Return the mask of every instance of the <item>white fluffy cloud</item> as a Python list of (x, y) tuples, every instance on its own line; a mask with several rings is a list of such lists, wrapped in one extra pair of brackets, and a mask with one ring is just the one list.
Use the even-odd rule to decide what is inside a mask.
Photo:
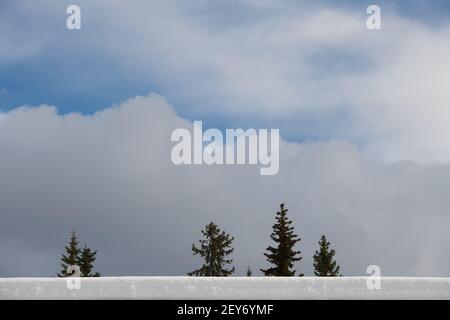
[[(82, 31), (69, 34), (64, 28), (64, 4), (45, 0), (39, 3), (20, 2), (12, 7), (16, 23), (8, 23), (2, 28), (7, 48), (27, 52), (25, 58), (36, 52), (58, 56), (66, 63), (97, 54), (123, 72), (124, 81), (140, 79), (140, 83), (155, 84), (166, 97), (185, 102), (176, 105), (177, 110), (194, 118), (217, 117), (235, 119), (247, 124), (265, 123), (272, 127), (281, 127), (289, 120), (284, 132), (306, 132), (302, 138), (345, 138), (358, 145), (365, 154), (390, 161), (413, 160), (422, 163), (450, 161), (449, 112), (450, 54), (450, 26), (447, 22), (432, 27), (401, 15), (382, 5), (382, 31), (367, 31), (365, 8), (310, 6), (300, 1), (234, 1), (224, 5), (209, 1), (177, 2), (135, 1), (133, 5), (124, 6), (122, 1), (97, 1), (79, 1), (84, 16)], [(17, 28), (18, 21), (27, 21), (39, 27), (32, 33), (29, 28)], [(8, 51), (0, 56), (22, 57), (21, 53)], [(31, 48), (25, 48), (12, 39), (23, 39)], [(300, 123), (302, 127), (314, 123), (308, 128), (292, 128), (293, 123)], [(95, 82), (81, 85), (95, 87)]]
[(200, 236), (200, 229), (212, 220), (236, 237), (235, 263), (242, 275), (249, 263), (254, 270), (266, 266), (262, 253), (268, 244), (275, 213), (280, 202), (285, 201), (297, 231), (303, 239), (299, 247), (303, 257), (297, 269), (311, 275), (312, 256), (322, 233), (326, 234), (337, 251), (337, 257), (345, 275), (362, 275), (369, 264), (379, 264), (384, 274), (427, 276), (447, 275), (450, 262), (450, 238), (448, 234), (450, 203), (447, 193), (450, 179), (450, 167), (446, 165), (424, 166), (409, 162), (388, 164), (375, 160), (368, 160), (350, 143), (341, 141), (313, 144), (281, 143), (280, 173), (275, 176), (260, 176), (258, 168), (249, 166), (174, 166), (170, 160), (172, 129), (182, 127), (191, 128), (193, 124), (180, 118), (162, 96), (152, 95), (146, 97), (137, 97), (91, 116), (73, 114), (60, 116), (53, 107), (20, 108), (4, 114), (0, 132), (0, 194), (1, 212), (0, 235), (0, 275), (52, 275), (57, 272), (59, 255), (73, 226), (79, 231), (81, 241), (99, 250), (98, 269), (106, 275), (157, 275), (169, 274), (182, 275), (198, 266), (199, 260), (191, 256), (190, 247)]

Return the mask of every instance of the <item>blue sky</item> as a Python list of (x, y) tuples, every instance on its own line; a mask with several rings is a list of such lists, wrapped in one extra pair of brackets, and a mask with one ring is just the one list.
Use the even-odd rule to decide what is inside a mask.
[[(199, 1), (194, 4), (188, 1), (175, 2), (171, 5), (156, 1), (151, 4), (143, 2), (132, 7), (123, 8), (103, 2), (79, 1), (82, 11), (82, 31), (69, 31), (65, 29), (65, 9), (70, 1), (43, 1), (39, 7), (29, 2), (2, 3), (2, 36), (14, 46), (23, 47), (19, 54), (12, 53), (0, 55), (0, 110), (4, 112), (23, 105), (36, 106), (42, 104), (55, 105), (61, 114), (76, 112), (91, 114), (135, 96), (157, 93), (166, 97), (180, 115), (191, 120), (202, 119), (207, 127), (281, 127), (284, 138), (296, 141), (318, 141), (336, 138), (350, 140), (363, 148), (372, 142), (372, 133), (360, 129), (357, 122), (361, 115), (353, 110), (359, 102), (352, 98), (337, 96), (335, 102), (319, 101), (328, 95), (320, 92), (340, 89), (342, 79), (372, 73), (391, 63), (371, 53), (375, 50), (380, 56), (397, 41), (403, 41), (409, 23), (431, 33), (449, 22), (450, 2), (444, 1), (415, 1), (376, 1), (382, 9), (384, 28), (377, 36), (360, 31), (355, 35), (348, 29), (356, 26), (343, 27), (334, 37), (348, 32), (348, 40), (327, 45), (326, 39), (317, 41), (313, 38), (297, 43), (294, 34), (292, 42), (283, 43), (280, 52), (272, 42), (279, 41), (269, 34), (273, 25), (283, 32), (291, 32), (283, 23), (296, 23), (324, 10), (345, 14), (342, 24), (348, 23), (348, 16), (363, 27), (367, 16), (364, 9), (373, 1), (319, 1), (313, 5), (300, 1), (262, 2), (258, 5), (249, 1)], [(331, 21), (329, 26), (321, 24), (321, 28), (333, 30), (335, 21)], [(314, 25), (307, 37), (314, 37)], [(295, 90), (306, 91), (297, 97)], [(398, 20), (403, 20), (400, 28), (395, 25)], [(256, 38), (267, 36), (260, 44)], [(270, 90), (278, 92), (265, 97)], [(394, 60), (400, 54), (392, 53)], [(224, 57), (215, 58), (223, 52)], [(365, 41), (373, 43), (360, 45)], [(296, 59), (296, 52), (302, 58)], [(262, 76), (268, 79), (260, 82)]]
[[(88, 30), (81, 33), (72, 32), (66, 33), (58, 39), (58, 50), (64, 51), (64, 58), (52, 48), (28, 59), (12, 63), (0, 63), (0, 81), (3, 94), (0, 97), (0, 110), (4, 111), (24, 105), (48, 104), (58, 106), (60, 113), (79, 112), (89, 114), (135, 95), (144, 95), (150, 92), (158, 92), (167, 96), (181, 112), (189, 116), (189, 107), (193, 102), (167, 88), (160, 86), (158, 77), (149, 75), (142, 79), (133, 79), (132, 72), (115, 65), (92, 47), (76, 47), (71, 38), (83, 38)], [(407, 17), (432, 25), (450, 19), (450, 2), (445, 0), (371, 1), (329, 1), (318, 1), (317, 7), (349, 7), (360, 11), (362, 15), (367, 5), (374, 3)], [(199, 12), (209, 16), (206, 18), (225, 25), (232, 23), (236, 13), (241, 15), (240, 19), (254, 19), (252, 12), (239, 12), (239, 5), (230, 5), (229, 2), (214, 1), (212, 6), (203, 6)], [(22, 30), (39, 28), (43, 17), (17, 14), (17, 10), (4, 10), (2, 16), (12, 13), (11, 19), (14, 20), (14, 26), (27, 24), (21, 27)], [(50, 27), (58, 29), (58, 25), (63, 25), (66, 15), (51, 16)], [(64, 12), (67, 1), (53, 1), (52, 6), (57, 10)], [(84, 23), (89, 25), (89, 20), (95, 19), (95, 14), (87, 10), (83, 12)], [(336, 59), (324, 52), (322, 60)], [(74, 50), (72, 55), (65, 55)], [(189, 5), (184, 1), (184, 7)], [(8, 4), (3, 4), (8, 9)], [(13, 28), (9, 31), (14, 32)]]

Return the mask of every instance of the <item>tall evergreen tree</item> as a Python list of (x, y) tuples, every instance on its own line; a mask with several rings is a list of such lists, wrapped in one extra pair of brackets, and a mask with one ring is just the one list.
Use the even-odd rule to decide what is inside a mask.
[(294, 251), (294, 245), (301, 240), (298, 236), (294, 234), (294, 227), (291, 226), (292, 221), (287, 218), (287, 213), (288, 209), (285, 208), (283, 202), (280, 206), (280, 211), (277, 212), (276, 218), (276, 222), (273, 226), (273, 231), (270, 238), (278, 245), (275, 247), (269, 246), (264, 254), (269, 262), (274, 266), (267, 269), (261, 269), (265, 276), (295, 276), (296, 271), (293, 270), (294, 262), (301, 260), (300, 251)]
[(200, 240), (200, 248), (193, 244), (192, 249), (194, 255), (198, 255), (205, 261), (202, 267), (188, 274), (190, 276), (228, 276), (234, 273), (234, 267), (227, 269), (227, 265), (232, 263), (233, 260), (225, 258), (232, 253), (234, 249), (232, 245), (234, 238), (218, 228), (218, 226), (211, 222), (205, 228), (202, 233), (205, 238), (204, 240)]
[(61, 260), (61, 265), (62, 269), (60, 273), (59, 272), (58, 277), (68, 277), (72, 275), (72, 273), (67, 273), (67, 270), (69, 266), (78, 266), (79, 261), (80, 257), (80, 250), (78, 247), (78, 240), (76, 235), (75, 230), (73, 230), (69, 241), (69, 246), (65, 246), (65, 248), (66, 254), (63, 254)]
[(82, 251), (81, 250), (81, 255), (79, 261), (79, 265), (82, 278), (83, 277), (99, 277), (101, 273), (95, 272), (93, 272), (93, 263), (94, 263), (96, 259), (96, 255), (97, 251), (92, 250), (85, 245)]
[(319, 242), (319, 247), (320, 245), (319, 251), (315, 251), (314, 260), (314, 273), (316, 276), (327, 277), (336, 277), (341, 276), (340, 272), (340, 268), (334, 259), (335, 254), (335, 250), (333, 249), (330, 250), (330, 244), (326, 238), (323, 234)]

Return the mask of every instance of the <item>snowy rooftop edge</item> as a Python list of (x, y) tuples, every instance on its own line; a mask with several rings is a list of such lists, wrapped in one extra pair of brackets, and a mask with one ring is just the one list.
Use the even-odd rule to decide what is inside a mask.
[(331, 278), (309, 277), (101, 277), (99, 278), (0, 278), (0, 299), (55, 299), (59, 300), (88, 299), (181, 299), (238, 300), (260, 299), (275, 300), (300, 299), (450, 299), (450, 278), (383, 277), (379, 278), (380, 289), (375, 288), (374, 277), (345, 277)]

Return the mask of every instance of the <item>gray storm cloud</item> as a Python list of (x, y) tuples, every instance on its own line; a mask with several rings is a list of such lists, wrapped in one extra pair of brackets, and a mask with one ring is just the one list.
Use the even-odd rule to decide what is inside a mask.
[(89, 116), (77, 114), (59, 115), (55, 108), (47, 106), (15, 109), (1, 116), (0, 137), (0, 276), (55, 275), (59, 268), (59, 260), (70, 231), (75, 227), (82, 241), (99, 250), (97, 268), (104, 275), (183, 275), (197, 267), (199, 262), (190, 252), (191, 244), (199, 239), (201, 227), (213, 220), (236, 238), (234, 258), (238, 276), (243, 274), (249, 264), (254, 271), (266, 266), (263, 255), (279, 203), (285, 202), (297, 231), (302, 239), (299, 247), (304, 258), (296, 267), (307, 275), (312, 275), (312, 256), (321, 234), (325, 233), (337, 251), (337, 258), (345, 275), (364, 275), (368, 265), (375, 264), (380, 266), (384, 275), (449, 276), (450, 254), (449, 218), (450, 200), (447, 193), (450, 186), (450, 167), (446, 165), (423, 166), (410, 162), (387, 163), (367, 159), (350, 143), (344, 141), (304, 144), (280, 142), (280, 170), (276, 176), (259, 176), (258, 168), (250, 166), (175, 166), (170, 159), (172, 145), (170, 135), (175, 128), (192, 128), (192, 123), (179, 117), (162, 96), (150, 95), (146, 97), (137, 97)]

